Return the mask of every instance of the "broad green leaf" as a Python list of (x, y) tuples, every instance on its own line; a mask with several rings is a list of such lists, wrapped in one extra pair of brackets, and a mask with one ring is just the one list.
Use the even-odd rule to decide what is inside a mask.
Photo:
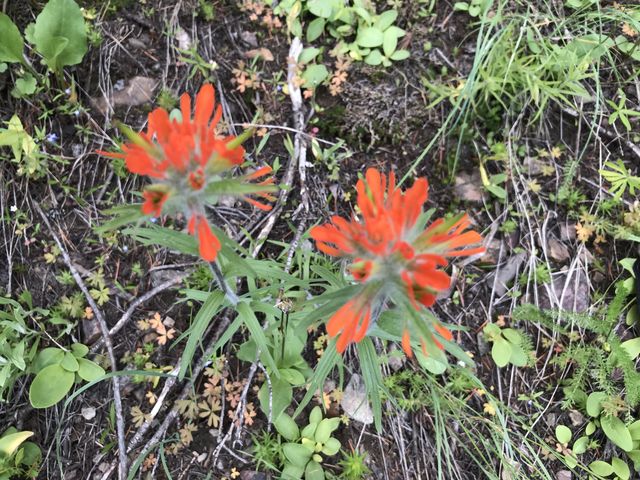
[(593, 392), (587, 397), (586, 408), (587, 412), (590, 416), (595, 418), (599, 416), (602, 410), (602, 406), (601, 405), (602, 401), (606, 398), (606, 394), (603, 392)]
[(588, 436), (582, 436), (575, 441), (572, 447), (572, 450), (574, 454), (579, 455), (584, 453), (587, 449), (588, 444), (590, 440)]
[(514, 365), (519, 367), (523, 367), (527, 365), (528, 361), (528, 356), (520, 345), (511, 344), (512, 351), (509, 361)]
[(629, 431), (634, 441), (640, 441), (640, 419), (635, 421), (626, 427)]
[(206, 329), (214, 316), (220, 309), (225, 297), (221, 291), (215, 291), (210, 293), (207, 299), (199, 310), (194, 319), (193, 323), (188, 332), (189, 337), (182, 356), (179, 375), (179, 380), (183, 379), (191, 365), (192, 360), (196, 350), (201, 341)]
[(396, 19), (399, 13), (395, 10), (389, 10), (380, 14), (374, 25), (376, 28), (382, 31), (386, 31), (393, 23)]
[(66, 370), (58, 364), (54, 364), (46, 367), (39, 372), (34, 379), (31, 385), (29, 393), (30, 404), (35, 408), (47, 408), (62, 400), (72, 387), (75, 378), (75, 374)]
[(60, 364), (65, 370), (72, 372), (76, 372), (79, 370), (79, 366), (78, 361), (74, 355), (70, 352), (66, 352)]
[(595, 61), (607, 52), (615, 43), (613, 39), (605, 35), (594, 34), (590, 34), (574, 38), (574, 39), (565, 46), (566, 49), (576, 54), (579, 60), (588, 57), (591, 61)]
[(588, 466), (592, 473), (598, 475), (606, 477), (613, 473), (613, 467), (609, 464), (603, 461), (594, 461)]
[(626, 462), (621, 459), (617, 457), (613, 457), (611, 461), (611, 465), (615, 474), (621, 480), (629, 480), (630, 476), (630, 470)]
[(81, 11), (75, 0), (50, 0), (36, 19), (33, 35), (34, 42), (38, 52), (42, 54), (47, 65), (54, 71), (60, 71), (63, 66), (79, 64), (87, 51), (86, 25)]
[(310, 62), (315, 58), (317, 57), (320, 52), (320, 49), (315, 47), (309, 47), (304, 49), (303, 50), (298, 58), (299, 63), (306, 64)]
[(297, 480), (301, 479), (304, 474), (304, 467), (299, 467), (292, 464), (286, 464), (281, 474), (281, 480)]
[(21, 78), (16, 79), (14, 89), (12, 89), (11, 93), (14, 97), (19, 98), (33, 94), (36, 90), (37, 82), (35, 78), (30, 73), (26, 72)]
[(315, 442), (325, 443), (328, 441), (334, 431), (339, 427), (340, 421), (340, 417), (335, 417), (333, 418), (326, 418), (321, 421), (320, 422), (315, 432)]
[(340, 449), (341, 446), (340, 441), (335, 438), (332, 438), (328, 439), (323, 448), (322, 453), (328, 456), (332, 456), (336, 454), (337, 454)]
[(410, 52), (407, 50), (397, 50), (389, 57), (391, 60), (398, 61), (404, 60), (410, 57)]
[(24, 41), (18, 29), (11, 19), (5, 14), (0, 11), (0, 62), (23, 63), (24, 61), (23, 57)]
[(309, 424), (318, 424), (321, 422), (322, 418), (322, 411), (319, 406), (315, 406), (310, 413), (309, 418)]
[(295, 369), (289, 368), (279, 369), (281, 377), (292, 385), (295, 386), (303, 385), (305, 382), (305, 378), (302, 373)]
[(381, 46), (383, 44), (384, 36), (383, 32), (379, 29), (374, 27), (363, 27), (358, 30), (356, 41), (360, 46), (368, 48), (373, 48)]
[(325, 480), (325, 475), (321, 465), (317, 461), (312, 460), (306, 465), (305, 472), (305, 480)]
[(625, 451), (631, 451), (633, 448), (633, 440), (629, 431), (623, 422), (618, 417), (612, 416), (603, 416), (600, 420), (602, 429), (608, 438), (615, 444)]
[(295, 466), (302, 467), (304, 468), (310, 458), (312, 454), (306, 447), (301, 444), (295, 443), (287, 443), (283, 445), (283, 451), (286, 458)]
[(78, 374), (83, 380), (90, 382), (94, 381), (104, 376), (105, 372), (103, 368), (94, 362), (84, 358), (78, 358), (79, 367)]
[(287, 381), (271, 376), (270, 381), (271, 391), (269, 388), (269, 383), (265, 380), (258, 393), (261, 408), (264, 414), (269, 416), (269, 410), (271, 407), (271, 419), (276, 421), (279, 417), (290, 404), (293, 396), (293, 391), (291, 385)]
[(276, 429), (281, 436), (287, 440), (291, 442), (295, 441), (300, 435), (299, 428), (293, 419), (288, 415), (283, 413), (273, 422)]
[(522, 334), (516, 330), (511, 328), (506, 328), (502, 330), (502, 335), (511, 343), (516, 345), (520, 345), (522, 342)]
[(49, 347), (44, 349), (39, 352), (32, 367), (33, 373), (37, 373), (49, 365), (58, 364), (63, 360), (65, 353), (62, 349), (54, 347)]
[(26, 442), (22, 444), (21, 448), (23, 451), (22, 465), (30, 466), (35, 465), (40, 463), (42, 455), (40, 448), (35, 443), (31, 442)]
[(640, 337), (638, 337), (622, 342), (620, 345), (627, 353), (633, 361), (635, 359), (640, 355)]
[(307, 28), (307, 32), (306, 37), (309, 43), (314, 41), (321, 36), (324, 31), (325, 26), (325, 22), (326, 22), (324, 18), (317, 18), (311, 22)]
[(369, 65), (376, 66), (381, 64), (383, 59), (383, 57), (381, 53), (378, 49), (373, 49), (364, 59), (365, 63)]
[(86, 345), (79, 343), (75, 343), (71, 345), (71, 352), (72, 350), (74, 356), (78, 358), (80, 358), (84, 357), (88, 354), (89, 350), (89, 349)]
[(27, 431), (18, 432), (7, 434), (0, 438), (0, 458), (5, 457), (9, 457), (13, 455), (20, 446), (25, 440), (33, 435), (33, 432)]
[(439, 375), (445, 372), (448, 366), (446, 362), (446, 356), (444, 361), (439, 360), (430, 355), (426, 357), (419, 348), (414, 351), (417, 360), (420, 365), (426, 370), (436, 375)]
[(556, 437), (560, 443), (564, 444), (568, 444), (570, 441), (572, 437), (572, 433), (570, 429), (564, 425), (558, 425), (557, 427), (556, 425), (555, 433)]
[(329, 72), (325, 65), (321, 64), (313, 64), (306, 67), (302, 75), (302, 79), (304, 80), (304, 87), (313, 89), (319, 85), (329, 76)]
[(501, 337), (499, 337), (494, 341), (491, 353), (492, 357), (494, 361), (498, 367), (503, 367), (507, 365), (511, 356), (512, 350), (510, 343)]
[(395, 52), (398, 42), (398, 37), (392, 28), (388, 28), (384, 33), (383, 46), (383, 51), (385, 56), (389, 57)]
[(310, 12), (317, 17), (328, 18), (332, 15), (332, 5), (330, 1), (326, 0), (307, 0), (307, 7)]

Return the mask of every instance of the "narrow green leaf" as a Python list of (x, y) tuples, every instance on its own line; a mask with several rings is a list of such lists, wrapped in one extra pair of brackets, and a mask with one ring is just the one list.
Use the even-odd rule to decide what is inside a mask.
[(244, 302), (240, 302), (236, 307), (239, 316), (247, 327), (250, 333), (252, 338), (255, 342), (266, 365), (275, 376), (279, 377), (278, 369), (269, 350), (266, 338), (263, 330), (254, 313), (248, 303)]
[(374, 345), (369, 337), (365, 337), (361, 342), (357, 344), (358, 350), (360, 357), (360, 361), (363, 379), (365, 383), (367, 394), (371, 403), (374, 416), (374, 421), (378, 432), (382, 432), (382, 414), (381, 393), (384, 389), (378, 356), (376, 353)]
[(182, 380), (190, 366), (197, 347), (201, 342), (207, 327), (214, 316), (220, 309), (225, 297), (223, 292), (219, 291), (213, 291), (209, 296), (196, 315), (194, 319), (193, 323), (188, 332), (188, 339), (182, 356), (179, 375), (179, 379)]

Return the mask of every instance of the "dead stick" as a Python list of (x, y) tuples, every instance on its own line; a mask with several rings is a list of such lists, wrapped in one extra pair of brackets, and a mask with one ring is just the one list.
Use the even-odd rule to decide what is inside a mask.
[[(38, 203), (34, 201), (34, 207), (41, 217), (61, 252), (63, 259), (70, 271), (76, 283), (85, 296), (87, 301), (92, 309), (97, 320), (108, 352), (112, 372), (117, 373), (117, 363), (107, 324), (103, 314), (90, 294), (82, 278), (75, 267), (65, 247), (52, 227), (51, 223), (42, 210)], [(125, 442), (124, 421), (120, 391), (120, 385), (119, 378), (117, 375), (112, 377), (112, 381), (114, 392), (114, 399), (116, 418), (117, 437), (119, 453), (119, 471), (118, 476), (119, 480), (125, 480), (127, 476), (127, 459), (125, 447)]]

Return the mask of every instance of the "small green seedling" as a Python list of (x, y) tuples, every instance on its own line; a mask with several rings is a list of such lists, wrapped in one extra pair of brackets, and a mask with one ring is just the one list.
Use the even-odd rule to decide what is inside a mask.
[(76, 382), (83, 380), (90, 382), (96, 380), (105, 375), (105, 371), (96, 363), (85, 358), (90, 350), (84, 344), (74, 343), (69, 350), (52, 347), (40, 351), (35, 361), (33, 369), (36, 375), (30, 387), (29, 396), (31, 404), (34, 408), (47, 408), (57, 403), (64, 398)]
[(483, 332), (488, 341), (492, 342), (493, 346), (491, 352), (492, 357), (498, 367), (503, 367), (510, 363), (516, 366), (523, 367), (527, 365), (528, 361), (528, 356), (522, 345), (524, 340), (522, 333), (512, 328), (506, 328), (502, 329), (496, 324), (490, 323), (483, 328)]
[(281, 478), (285, 480), (325, 480), (325, 474), (322, 467), (323, 455), (330, 456), (337, 454), (341, 446), (340, 441), (330, 436), (339, 426), (340, 418), (323, 418), (321, 408), (316, 406), (311, 412), (309, 418), (309, 424), (300, 431), (294, 420), (287, 414), (280, 415), (274, 424), (277, 431), (289, 442), (282, 445), (286, 461)]

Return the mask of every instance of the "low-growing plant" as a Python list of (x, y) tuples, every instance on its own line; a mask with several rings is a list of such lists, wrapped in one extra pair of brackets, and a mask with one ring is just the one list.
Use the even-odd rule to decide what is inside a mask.
[(323, 418), (321, 408), (317, 406), (311, 410), (308, 423), (301, 431), (294, 420), (286, 414), (280, 415), (274, 424), (279, 434), (289, 442), (282, 445), (283, 452), (286, 460), (282, 473), (282, 479), (289, 480), (303, 479), (308, 480), (324, 480), (325, 474), (322, 466), (323, 456), (332, 456), (338, 453), (341, 445), (339, 441), (330, 435), (340, 426), (340, 418)]
[(352, 450), (351, 452), (342, 451), (342, 458), (339, 463), (342, 470), (339, 476), (340, 479), (347, 480), (363, 480), (366, 476), (371, 474), (371, 469), (366, 465), (367, 453), (365, 452), (360, 453), (356, 450)]
[(522, 332), (512, 328), (501, 328), (494, 323), (489, 323), (484, 327), (483, 332), (487, 340), (493, 344), (490, 354), (498, 367), (503, 367), (510, 363), (516, 366), (523, 367), (531, 362), (531, 349), (529, 345), (530, 342)]
[(18, 431), (15, 427), (10, 427), (0, 435), (0, 480), (11, 480), (19, 478), (29, 478), (34, 479), (37, 477), (42, 455), (40, 449), (35, 443), (26, 441), (29, 437), (33, 436), (33, 432), (27, 431)]
[(29, 391), (29, 397), (31, 404), (34, 408), (47, 408), (57, 403), (64, 398), (76, 382), (83, 380), (89, 382), (94, 381), (105, 375), (105, 371), (98, 364), (85, 358), (89, 351), (88, 347), (82, 344), (76, 343), (71, 345), (70, 350), (53, 347), (46, 348), (39, 352), (35, 360), (32, 370), (35, 376)]
[(29, 373), (32, 363), (36, 357), (40, 340), (40, 333), (30, 325), (31, 321), (36, 322), (49, 314), (48, 310), (33, 307), (30, 294), (26, 290), (20, 297), (20, 302), (9, 298), (0, 297), (0, 403), (9, 400), (14, 385), (17, 379)]

